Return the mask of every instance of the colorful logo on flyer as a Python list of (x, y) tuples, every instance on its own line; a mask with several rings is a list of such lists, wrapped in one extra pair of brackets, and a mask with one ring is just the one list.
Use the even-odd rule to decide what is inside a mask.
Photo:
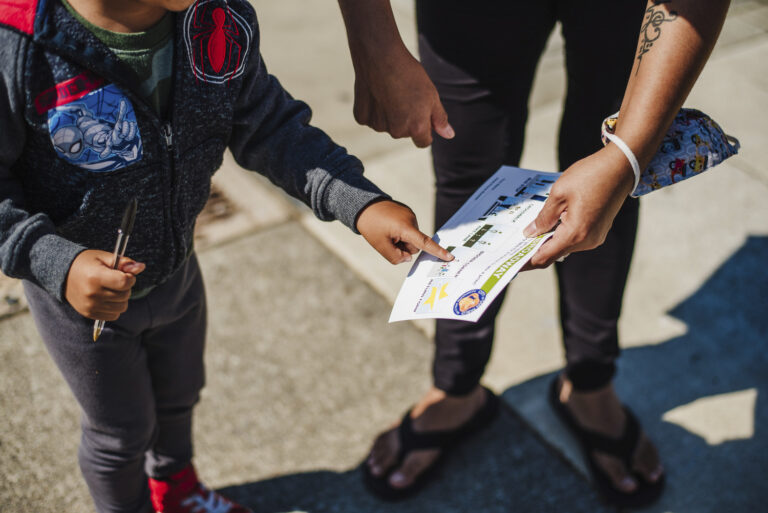
[(209, 83), (222, 84), (243, 74), (253, 35), (251, 27), (241, 15), (230, 8), (228, 4), (219, 0), (199, 0), (185, 13), (184, 24), (184, 40), (190, 65), (196, 78)]
[(481, 306), (486, 297), (486, 292), (478, 288), (464, 293), (456, 301), (453, 308), (454, 314), (459, 315), (467, 315)]
[(95, 90), (81, 97), (77, 100), (58, 105), (48, 111), (48, 126), (52, 144), (58, 156), (69, 163), (93, 172), (107, 172), (122, 168), (142, 159), (142, 143), (134, 110), (130, 101), (117, 86), (111, 84)]

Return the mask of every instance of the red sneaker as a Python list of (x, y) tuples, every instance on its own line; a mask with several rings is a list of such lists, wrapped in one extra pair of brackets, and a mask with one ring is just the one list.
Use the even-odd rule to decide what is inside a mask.
[(214, 491), (206, 489), (199, 481), (191, 462), (187, 467), (165, 480), (157, 480), (149, 477), (152, 504), (158, 513), (253, 513), (252, 510), (230, 501)]

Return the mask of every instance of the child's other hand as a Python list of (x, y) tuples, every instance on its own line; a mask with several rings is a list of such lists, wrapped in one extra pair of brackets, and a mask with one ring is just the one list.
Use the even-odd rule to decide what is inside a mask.
[(145, 268), (145, 264), (134, 261), (126, 257), (121, 258), (117, 269), (112, 269), (114, 254), (98, 250), (86, 250), (79, 254), (71, 264), (66, 282), (65, 298), (76, 311), (85, 317), (96, 320), (114, 321), (127, 309), (132, 287), (136, 280), (135, 276), (142, 272)]
[(454, 256), (440, 246), (427, 235), (419, 231), (416, 217), (412, 210), (405, 205), (388, 200), (374, 202), (368, 206), (358, 215), (357, 228), (370, 245), (392, 264), (406, 262), (412, 259), (412, 255), (422, 250), (442, 260), (447, 261), (453, 260)]

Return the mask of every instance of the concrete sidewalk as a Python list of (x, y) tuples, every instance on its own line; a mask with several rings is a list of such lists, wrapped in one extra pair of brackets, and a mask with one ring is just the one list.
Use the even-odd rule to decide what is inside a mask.
[[(499, 321), (498, 339), (485, 381), (507, 399), (500, 421), (450, 459), (440, 479), (415, 500), (392, 506), (371, 499), (362, 489), (357, 470), (375, 434), (399, 418), (429, 385), (432, 324), (386, 323), (393, 299), (408, 268), (389, 266), (361, 239), (339, 225), (318, 222), (258, 177), (241, 171), (228, 159), (215, 181), (231, 210), (203, 226), (198, 243), (209, 295), (208, 383), (196, 415), (196, 461), (203, 479), (261, 512), (349, 513), (363, 511), (604, 512), (587, 485), (583, 465), (574, 444), (551, 415), (543, 400), (546, 383), (562, 364), (554, 276), (550, 270), (527, 273), (516, 278)], [(720, 42), (688, 103), (707, 112), (742, 141), (742, 153), (714, 171), (643, 199), (640, 232), (621, 325), (623, 347), (618, 387), (660, 449), (668, 471), (669, 487), (661, 503), (649, 511), (684, 513), (759, 510), (768, 497), (762, 478), (767, 463), (768, 331), (768, 203), (768, 145), (768, 7), (764, 1), (734, 1)], [(263, 51), (269, 68), (293, 94), (313, 105), (316, 123), (365, 161), (368, 176), (416, 211), (424, 230), (430, 230), (433, 188), (429, 152), (356, 125), (352, 118), (352, 71), (340, 16), (335, 2), (257, 0)], [(0, 512), (87, 512), (93, 509), (76, 465), (77, 406), (44, 349), (28, 314), (20, 313), (0, 321), (0, 487)], [(554, 34), (542, 59), (532, 99), (523, 167), (555, 170), (554, 149), (564, 83), (561, 38)], [(411, 1), (395, 0), (396, 14), (407, 43), (413, 47), (415, 31)]]
[[(686, 105), (706, 111), (743, 144), (740, 155), (705, 175), (643, 198), (636, 254), (629, 281), (620, 329), (624, 351), (617, 386), (658, 444), (669, 471), (669, 489), (655, 511), (707, 511), (752, 509), (768, 497), (768, 492), (755, 480), (764, 466), (767, 441), (760, 429), (768, 420), (765, 404), (768, 380), (765, 373), (768, 338), (768, 275), (764, 270), (768, 230), (768, 179), (766, 139), (768, 128), (768, 50), (768, 3), (761, 1), (734, 1), (718, 44)], [(494, 354), (484, 380), (505, 394), (511, 405), (540, 436), (586, 474), (574, 442), (560, 427), (544, 403), (544, 386), (563, 363), (558, 324), (556, 286), (552, 270), (524, 274), (515, 279), (499, 320)], [(337, 129), (336, 122), (352, 104), (340, 102), (329, 109), (317, 108), (316, 123), (330, 127), (337, 139), (363, 155), (368, 176), (415, 210), (423, 227), (430, 227), (433, 189), (429, 153), (395, 140), (385, 155), (371, 141), (360, 145), (358, 129), (347, 123)], [(541, 61), (530, 103), (531, 110), (522, 167), (554, 171), (556, 137), (565, 86), (562, 39), (556, 30)], [(359, 240), (338, 226), (320, 223), (305, 214), (302, 223), (392, 302), (408, 269), (386, 266)], [(283, 82), (299, 96), (319, 94), (310, 84), (312, 55), (294, 55), (303, 65), (272, 63), (275, 73), (294, 73)], [(415, 28), (409, 1), (395, 2), (401, 31), (413, 49)], [(338, 99), (349, 99), (341, 93), (353, 80), (347, 57), (331, 59), (331, 69), (349, 81), (334, 80)], [(323, 17), (322, 27), (335, 25), (335, 12)], [(315, 32), (317, 24), (295, 20), (307, 32)], [(428, 336), (433, 330), (431, 322), (418, 325)], [(289, 37), (283, 32), (265, 34), (265, 38)], [(369, 134), (365, 140), (378, 141), (387, 136)]]
[[(417, 499), (399, 506), (382, 504), (365, 493), (357, 470), (375, 434), (398, 417), (427, 385), (431, 346), (420, 331), (406, 323), (386, 325), (389, 304), (354, 275), (297, 223), (289, 221), (201, 252), (200, 257), (208, 289), (210, 319), (206, 387), (196, 415), (196, 463), (204, 480), (262, 513), (294, 512), (334, 513), (443, 511), (452, 512), (563, 511), (591, 513), (603, 511), (584, 481), (533, 435), (510, 410), (504, 408), (500, 420), (481, 437), (466, 445), (448, 463), (442, 480)], [(78, 425), (76, 404), (40, 342), (29, 314), (20, 314), (0, 323), (0, 410), (5, 421), (0, 426), (0, 510), (4, 513), (85, 513), (93, 508), (76, 464)]]

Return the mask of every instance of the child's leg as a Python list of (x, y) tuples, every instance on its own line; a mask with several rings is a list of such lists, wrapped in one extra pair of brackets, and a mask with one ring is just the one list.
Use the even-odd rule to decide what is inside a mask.
[(151, 380), (147, 364), (147, 354), (141, 343), (140, 325), (146, 322), (146, 315), (137, 305), (131, 304), (128, 311), (116, 322), (107, 324), (107, 328), (97, 342), (92, 341), (93, 321), (83, 317), (68, 305), (59, 302), (37, 286), (25, 282), (25, 290), (35, 322), (46, 346), (81, 407), (82, 436), (79, 451), (79, 463), (98, 512), (141, 512), (150, 511), (149, 493), (143, 468), (145, 451), (151, 446), (155, 433), (154, 403)]
[[(62, 373), (82, 409), (82, 438), (79, 454), (81, 470), (99, 512), (152, 512), (145, 470), (145, 453), (150, 450), (150, 467), (183, 468), (191, 457), (191, 411), (202, 385), (202, 338), (204, 334), (204, 300), (197, 296), (202, 294), (202, 284), (194, 255), (183, 269), (145, 298), (131, 301), (128, 310), (116, 322), (108, 322), (102, 335), (96, 343), (92, 341), (93, 322), (81, 316), (68, 305), (61, 304), (37, 286), (25, 282), (25, 291), (38, 329), (52, 357)], [(189, 321), (189, 331), (199, 333), (194, 338), (168, 337), (162, 351), (157, 350), (159, 342), (156, 336), (170, 321)], [(194, 309), (202, 310), (190, 320), (190, 314)], [(158, 403), (163, 405), (158, 421)]]
[(154, 393), (157, 424), (157, 437), (146, 458), (145, 471), (150, 477), (161, 479), (176, 473), (184, 468), (192, 459), (192, 447), (191, 432), (193, 408), (199, 398), (199, 393), (204, 384), (203, 354), (206, 328), (206, 306), (204, 285), (196, 257), (193, 253), (187, 263), (174, 277), (172, 281), (161, 286), (147, 298), (148, 307), (152, 314), (152, 326), (143, 333), (143, 343), (148, 355), (148, 362)]

